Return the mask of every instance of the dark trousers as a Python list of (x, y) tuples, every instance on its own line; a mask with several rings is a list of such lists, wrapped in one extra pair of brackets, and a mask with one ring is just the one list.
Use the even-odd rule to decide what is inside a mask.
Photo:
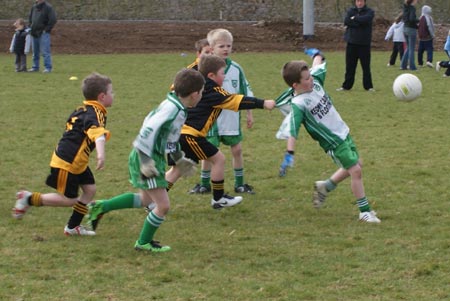
[(360, 45), (352, 44), (348, 43), (346, 49), (346, 67), (345, 80), (343, 84), (342, 83), (342, 88), (349, 90), (353, 87), (358, 60), (360, 61), (363, 72), (363, 87), (367, 90), (373, 88), (372, 78), (371, 73), (370, 67), (371, 55), (371, 49), (370, 45)]
[(450, 76), (450, 61), (442, 61), (438, 63), (440, 64), (439, 65), (444, 68), (447, 68), (445, 74), (445, 75)]
[(423, 64), (423, 55), (426, 50), (427, 54), (427, 62), (432, 62), (433, 60), (433, 40), (429, 40), (427, 41), (419, 41), (418, 52), (418, 65), (422, 66)]
[(16, 72), (20, 72), (27, 71), (26, 60), (26, 55), (23, 53), (16, 53), (15, 66), (15, 70)]
[(389, 65), (395, 65), (395, 64), (398, 54), (400, 55), (400, 62), (402, 58), (404, 53), (404, 42), (394, 42), (393, 45), (392, 51), (389, 62)]

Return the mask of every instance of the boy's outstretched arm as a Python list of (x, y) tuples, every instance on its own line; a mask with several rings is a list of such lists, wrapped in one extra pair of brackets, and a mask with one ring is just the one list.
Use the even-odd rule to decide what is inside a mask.
[(312, 67), (313, 65), (313, 67), (317, 65), (322, 64), (325, 59), (324, 55), (323, 55), (319, 49), (315, 48), (306, 48), (304, 51), (305, 54), (309, 56), (313, 59)]
[(276, 103), (274, 100), (265, 100), (264, 103), (264, 109), (271, 110), (275, 107)]

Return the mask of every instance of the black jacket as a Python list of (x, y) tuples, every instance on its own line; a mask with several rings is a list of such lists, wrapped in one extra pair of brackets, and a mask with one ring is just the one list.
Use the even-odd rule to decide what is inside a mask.
[(46, 2), (43, 2), (39, 4), (34, 4), (32, 8), (29, 16), (29, 20), (31, 31), (31, 35), (34, 37), (40, 37), (44, 31), (50, 33), (57, 21), (55, 12), (52, 6)]
[(365, 5), (365, 6), (359, 9), (355, 6), (350, 8), (347, 12), (344, 21), (346, 28), (344, 38), (347, 43), (361, 45), (370, 45), (372, 37), (372, 23), (375, 15), (374, 11)]
[(413, 28), (417, 29), (419, 20), (417, 18), (416, 14), (416, 10), (415, 6), (411, 5), (408, 5), (404, 4), (403, 9), (403, 18), (404, 26), (406, 27)]

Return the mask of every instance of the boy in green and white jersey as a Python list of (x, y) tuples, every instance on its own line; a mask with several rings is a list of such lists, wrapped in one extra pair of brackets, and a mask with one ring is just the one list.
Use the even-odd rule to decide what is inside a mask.
[(295, 144), (302, 124), (313, 139), (317, 141), (324, 151), (330, 155), (339, 168), (330, 178), (324, 181), (316, 181), (314, 186), (313, 203), (314, 207), (320, 208), (323, 204), (328, 193), (335, 189), (339, 183), (351, 176), (351, 187), (353, 194), (357, 200), (357, 204), (360, 211), (359, 220), (371, 223), (381, 223), (375, 212), (371, 210), (369, 203), (365, 194), (362, 178), (362, 164), (356, 147), (349, 133), (349, 128), (335, 108), (329, 96), (323, 88), (326, 74), (326, 61), (318, 49), (305, 49), (305, 53), (313, 58), (313, 64), (311, 70), (305, 61), (291, 61), (285, 64), (282, 70), (283, 77), (288, 86), (293, 89), (293, 96), (291, 100), (291, 110), (287, 115), (277, 133), (277, 139), (287, 139), (287, 150), (281, 168), (282, 169), (293, 165)]
[(169, 251), (171, 247), (162, 245), (153, 239), (155, 233), (164, 221), (170, 207), (168, 192), (168, 183), (165, 178), (166, 158), (168, 153), (179, 168), (181, 175), (189, 175), (195, 172), (195, 163), (185, 158), (183, 153), (180, 149), (178, 142), (182, 127), (187, 117), (187, 109), (195, 107), (202, 97), (205, 80), (202, 74), (193, 69), (183, 69), (177, 73), (174, 82), (174, 91), (167, 94), (167, 98), (155, 109), (147, 115), (136, 138), (133, 143), (133, 148), (130, 153), (128, 162), (130, 182), (134, 188), (138, 189), (140, 193), (125, 193), (106, 200), (100, 200), (90, 204), (88, 219), (91, 226), (95, 231), (99, 221), (105, 213), (115, 210), (146, 207), (152, 204), (151, 209), (144, 221), (140, 235), (134, 246), (136, 250), (140, 250), (152, 252), (162, 252)]

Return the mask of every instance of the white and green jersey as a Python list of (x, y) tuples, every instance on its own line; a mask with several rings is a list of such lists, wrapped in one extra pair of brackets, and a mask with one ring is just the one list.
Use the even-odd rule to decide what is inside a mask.
[(275, 101), (276, 102), (276, 106), (281, 112), (285, 117), (291, 110), (291, 101), (294, 96), (294, 92), (295, 92), (293, 88), (289, 88), (283, 92)]
[(349, 128), (343, 120), (333, 105), (332, 101), (328, 94), (324, 90), (323, 85), (326, 74), (326, 63), (313, 67), (310, 71), (314, 81), (314, 86), (311, 92), (295, 95), (291, 100), (291, 112), (285, 118), (277, 133), (277, 139), (286, 139), (290, 137), (298, 137), (301, 124), (303, 124), (306, 130), (314, 140), (316, 140), (325, 151), (335, 148), (345, 140), (349, 133)]
[(174, 93), (174, 92), (167, 93), (167, 99), (160, 103), (158, 107), (150, 112), (145, 118), (139, 133), (133, 143), (134, 147), (142, 152), (150, 158), (160, 157), (166, 153), (174, 152), (176, 149), (180, 135), (181, 129), (187, 117), (187, 110)]
[[(225, 78), (222, 87), (228, 92), (232, 94), (241, 94), (247, 96), (253, 97), (253, 93), (243, 71), (242, 67), (240, 65), (228, 58), (226, 60)], [(223, 110), (218, 117), (217, 122), (218, 132), (219, 136), (233, 136), (240, 135), (240, 113), (229, 110)]]

